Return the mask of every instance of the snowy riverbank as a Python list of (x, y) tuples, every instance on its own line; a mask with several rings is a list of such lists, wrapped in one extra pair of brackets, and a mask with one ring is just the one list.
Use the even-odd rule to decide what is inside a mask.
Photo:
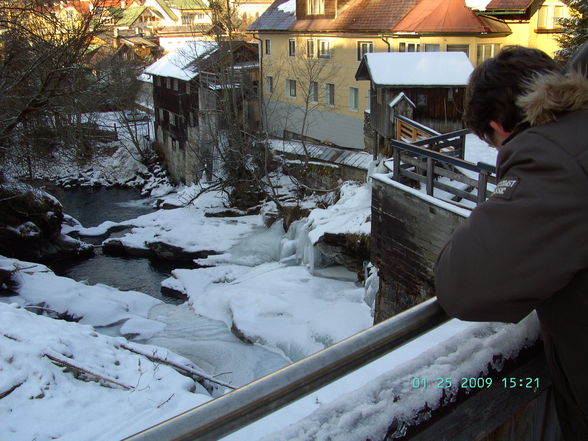
[[(0, 309), (2, 316), (2, 367), (6, 373), (0, 386), (0, 418), (10, 421), (11, 439), (117, 439), (147, 427), (211, 398), (210, 393), (199, 384), (161, 364), (128, 351), (125, 347), (139, 348), (142, 352), (170, 359), (223, 383), (240, 386), (371, 325), (371, 305), (365, 304), (365, 289), (355, 281), (355, 275), (340, 267), (326, 266), (326, 260), (313, 256), (313, 245), (319, 237), (318, 231), (363, 232), (369, 229), (369, 192), (365, 186), (344, 185), (339, 204), (313, 212), (286, 236), (278, 223), (268, 230), (264, 227), (261, 215), (232, 218), (205, 217), (205, 212), (224, 207), (225, 200), (216, 193), (207, 193), (188, 207), (160, 211), (120, 223), (134, 227), (119, 240), (140, 244), (156, 240), (190, 249), (212, 249), (219, 253), (201, 262), (214, 266), (190, 270), (175, 270), (167, 283), (186, 293), (189, 299), (184, 305), (167, 305), (142, 293), (118, 290), (104, 285), (88, 285), (58, 276), (42, 265), (0, 258), (2, 270), (13, 272), (15, 285), (5, 284)], [(82, 234), (101, 234), (114, 224), (106, 223), (93, 229), (70, 227)], [(83, 371), (64, 369), (55, 359), (80, 367)], [(78, 323), (39, 316), (32, 312), (74, 320)], [(85, 421), (89, 413), (102, 415), (90, 424)], [(220, 386), (212, 395), (228, 390)], [(329, 278), (312, 274), (326, 274)]]

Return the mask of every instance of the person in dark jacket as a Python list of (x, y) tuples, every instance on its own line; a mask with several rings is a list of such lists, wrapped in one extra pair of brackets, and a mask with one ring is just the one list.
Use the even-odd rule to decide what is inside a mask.
[[(565, 441), (588, 440), (588, 270), (588, 81), (581, 69), (565, 72), (547, 55), (537, 50), (515, 46), (506, 48), (495, 57), (477, 67), (470, 78), (466, 99), (465, 123), (472, 131), (498, 149), (496, 190), (488, 200), (473, 210), (469, 218), (458, 227), (438, 258), (435, 270), (436, 291), (439, 302), (449, 315), (465, 320), (517, 322), (536, 309), (540, 321), (546, 356), (553, 381), (556, 407)], [(584, 66), (576, 59), (575, 65)]]

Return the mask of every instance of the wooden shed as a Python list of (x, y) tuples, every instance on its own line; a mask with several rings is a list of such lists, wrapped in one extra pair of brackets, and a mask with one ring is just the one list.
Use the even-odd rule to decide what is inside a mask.
[(399, 97), (404, 96), (414, 105), (411, 118), (440, 132), (447, 132), (463, 128), (462, 119), (465, 88), (473, 67), (466, 54), (462, 52), (384, 52), (365, 54), (356, 73), (355, 80), (367, 80), (371, 81), (370, 94), (370, 107), (372, 127), (384, 138), (394, 138), (394, 113), (397, 109), (394, 103), (399, 102)]

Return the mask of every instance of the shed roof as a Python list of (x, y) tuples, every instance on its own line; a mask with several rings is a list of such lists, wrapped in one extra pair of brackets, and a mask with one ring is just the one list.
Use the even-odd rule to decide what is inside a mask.
[(217, 43), (209, 41), (190, 41), (174, 51), (169, 53), (147, 67), (143, 72), (147, 74), (174, 78), (186, 81), (193, 79), (198, 75), (197, 71), (191, 67), (194, 60), (208, 53), (216, 47)]
[(396, 26), (394, 30), (398, 32), (437, 33), (504, 33), (508, 34), (512, 31), (507, 24), (501, 21), (478, 15), (468, 7), (463, 0), (421, 0), (418, 5), (409, 12)]
[(416, 52), (412, 53), (398, 52), (382, 52), (380, 53), (369, 53), (364, 56), (356, 73), (356, 80), (370, 80), (376, 86), (465, 86), (473, 69), (471, 62), (464, 52)]

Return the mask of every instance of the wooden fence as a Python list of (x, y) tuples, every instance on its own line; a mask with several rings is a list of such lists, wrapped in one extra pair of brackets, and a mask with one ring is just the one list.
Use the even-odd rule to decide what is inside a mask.
[[(496, 184), (496, 168), (492, 165), (479, 162), (477, 164), (464, 160), (465, 150), (465, 135), (470, 131), (461, 130), (441, 135), (431, 130), (402, 116), (397, 116), (397, 130), (403, 133), (402, 140), (390, 140), (393, 148), (393, 179), (398, 181), (405, 177), (425, 184), (427, 195), (433, 195), (435, 188), (452, 194), (454, 202), (465, 199), (478, 204), (486, 200), (491, 193), (488, 189), (488, 184)], [(468, 170), (476, 173), (478, 178), (472, 178), (460, 170)], [(450, 178), (450, 183), (444, 183), (439, 181), (440, 177)], [(411, 143), (404, 141), (408, 139), (415, 139)], [(404, 135), (414, 134), (413, 138)]]

